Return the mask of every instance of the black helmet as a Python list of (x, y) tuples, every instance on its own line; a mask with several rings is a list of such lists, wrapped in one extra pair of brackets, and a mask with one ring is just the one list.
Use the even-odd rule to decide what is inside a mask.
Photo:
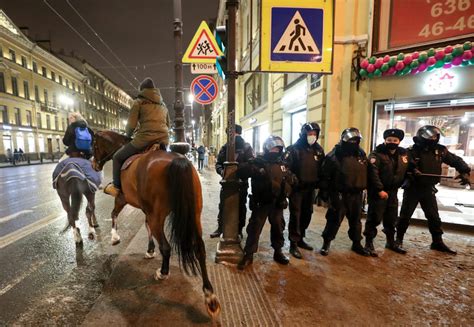
[(347, 142), (352, 139), (357, 138), (359, 142), (362, 138), (362, 136), (359, 130), (359, 129), (352, 127), (344, 130), (341, 135), (341, 141), (343, 142)]
[(441, 133), (440, 129), (438, 127), (431, 125), (425, 125), (418, 130), (416, 135), (419, 139), (430, 140), (434, 140), (439, 141)]
[(270, 151), (271, 149), (275, 147), (280, 147), (282, 151), (285, 147), (285, 146), (284, 142), (282, 138), (278, 136), (270, 135), (265, 141), (263, 144), (263, 149), (265, 153), (271, 152)]
[(320, 130), (320, 126), (315, 122), (310, 122), (302, 125), (300, 135), (300, 137), (306, 136), (308, 132), (312, 131), (316, 131), (317, 137), (318, 138), (319, 138)]

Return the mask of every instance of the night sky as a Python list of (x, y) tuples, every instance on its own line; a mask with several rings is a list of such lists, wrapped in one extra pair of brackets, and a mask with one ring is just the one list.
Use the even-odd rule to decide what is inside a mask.
[[(153, 78), (156, 86), (160, 88), (167, 106), (170, 110), (174, 101), (174, 70), (173, 63), (158, 63), (174, 60), (173, 21), (173, 0), (69, 0), (69, 2), (109, 46), (139, 81), (148, 76)], [(125, 79), (105, 61), (99, 56), (41, 0), (0, 0), (0, 6), (17, 26), (29, 26), (29, 36), (34, 39), (51, 39), (53, 50), (58, 51), (62, 48), (68, 54), (71, 50), (92, 64), (132, 95), (139, 84), (133, 77), (107, 49), (68, 4), (66, 0), (46, 0), (58, 12), (77, 30), (111, 63), (128, 79)], [(183, 28), (183, 52), (184, 52), (201, 21), (217, 17), (218, 0), (182, 0)], [(192, 78), (189, 66), (184, 66), (184, 86), (188, 88)]]

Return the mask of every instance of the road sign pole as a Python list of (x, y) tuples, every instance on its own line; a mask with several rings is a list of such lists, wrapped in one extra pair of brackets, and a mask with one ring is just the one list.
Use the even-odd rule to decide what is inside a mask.
[(174, 29), (175, 51), (175, 100), (174, 104), (175, 118), (174, 122), (175, 142), (171, 146), (171, 150), (179, 153), (186, 154), (189, 150), (189, 144), (185, 143), (184, 130), (184, 103), (183, 84), (182, 61), (181, 63), (182, 55), (182, 43), (181, 39), (182, 35), (182, 23), (181, 0), (174, 0), (173, 5), (175, 18), (173, 24)]
[(227, 116), (228, 121), (227, 136), (227, 160), (225, 164), (224, 176), (221, 182), (223, 191), (223, 236), (217, 246), (216, 263), (229, 263), (236, 264), (243, 258), (243, 252), (240, 245), (239, 230), (239, 181), (236, 175), (237, 167), (237, 162), (235, 162), (235, 103), (236, 81), (238, 77), (235, 64), (236, 54), (236, 19), (239, 2), (238, 0), (226, 0), (226, 6), (228, 13), (229, 30), (228, 31), (228, 69), (229, 69), (227, 82), (228, 86)]

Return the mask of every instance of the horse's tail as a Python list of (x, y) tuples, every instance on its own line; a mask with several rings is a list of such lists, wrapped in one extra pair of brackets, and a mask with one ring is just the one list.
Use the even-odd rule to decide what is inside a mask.
[(68, 213), (68, 223), (62, 232), (63, 233), (73, 226), (75, 222), (79, 217), (79, 213), (82, 202), (82, 198), (83, 194), (79, 179), (73, 178), (65, 182), (68, 191), (70, 195), (71, 202), (70, 203), (70, 210)]
[(192, 165), (189, 160), (183, 157), (179, 157), (172, 160), (168, 170), (168, 184), (170, 188), (170, 208), (171, 210), (169, 222), (171, 233), (171, 243), (177, 252), (180, 259), (180, 264), (188, 274), (197, 275), (199, 270), (197, 255), (200, 235), (196, 219), (196, 194), (194, 187)]

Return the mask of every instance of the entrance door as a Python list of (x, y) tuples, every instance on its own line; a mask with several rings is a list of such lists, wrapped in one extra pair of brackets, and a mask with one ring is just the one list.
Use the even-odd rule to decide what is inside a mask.
[(50, 153), (53, 153), (53, 150), (52, 139), (50, 138), (47, 139), (48, 153), (52, 154)]

